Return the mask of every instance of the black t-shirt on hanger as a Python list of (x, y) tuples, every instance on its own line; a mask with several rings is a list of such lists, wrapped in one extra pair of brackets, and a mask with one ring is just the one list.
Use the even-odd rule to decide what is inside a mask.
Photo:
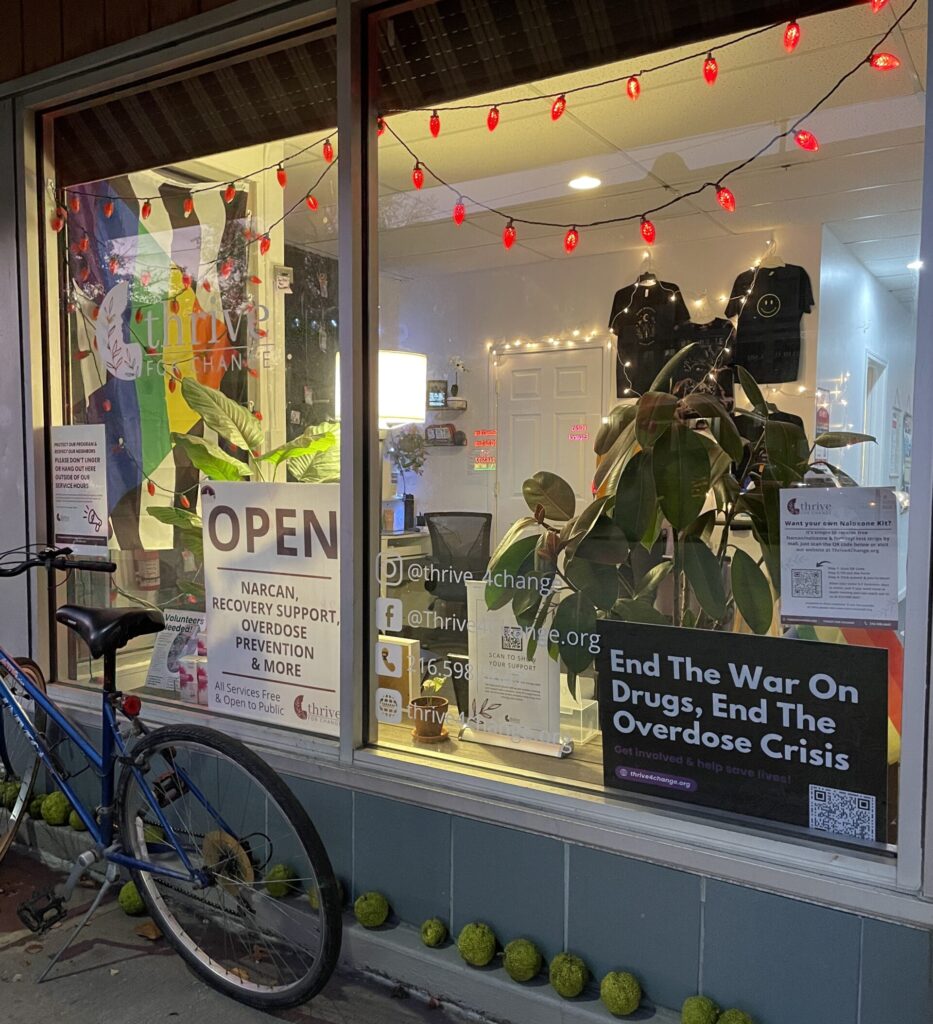
[(609, 329), (617, 335), (617, 397), (630, 397), (625, 394), (626, 387), (639, 394), (648, 390), (657, 374), (679, 346), (674, 336), (674, 327), (689, 320), (689, 313), (677, 285), (657, 279), (655, 284), (647, 284), (640, 281), (616, 291), (609, 320)]
[(697, 323), (690, 321), (678, 325), (675, 329), (676, 352), (692, 343), (696, 346), (683, 360), (676, 371), (674, 382), (674, 393), (682, 396), (691, 393), (709, 394), (722, 400), (731, 406), (734, 396), (733, 371), (731, 367), (733, 355), (724, 349), (733, 349), (735, 329), (731, 321), (718, 317), (707, 323)]
[(727, 317), (739, 316), (733, 363), (746, 368), (759, 383), (766, 384), (793, 381), (798, 378), (801, 341), (801, 317), (812, 310), (814, 302), (809, 276), (801, 266), (787, 265), (746, 271), (736, 278), (726, 312)]

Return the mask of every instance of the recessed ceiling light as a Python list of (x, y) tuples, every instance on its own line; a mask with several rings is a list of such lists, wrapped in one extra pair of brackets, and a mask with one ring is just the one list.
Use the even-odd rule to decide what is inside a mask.
[(595, 177), (588, 175), (581, 175), (569, 181), (569, 186), (577, 190), (588, 190), (596, 188), (600, 186), (601, 180)]
[(907, 269), (915, 271), (918, 271), (922, 269), (924, 265), (923, 261), (919, 259), (916, 259), (907, 264)]

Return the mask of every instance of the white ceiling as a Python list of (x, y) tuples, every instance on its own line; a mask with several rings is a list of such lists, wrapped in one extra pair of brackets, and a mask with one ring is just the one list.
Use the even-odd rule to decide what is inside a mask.
[[(803, 39), (795, 54), (785, 54), (780, 28), (719, 52), (720, 78), (713, 88), (704, 85), (700, 59), (644, 76), (642, 97), (633, 104), (619, 84), (569, 96), (567, 111), (557, 123), (550, 121), (548, 100), (503, 108), (496, 132), (486, 130), (486, 110), (443, 112), (440, 138), (430, 137), (426, 113), (392, 115), (390, 125), (429, 166), (464, 194), (517, 216), (569, 224), (640, 213), (721, 174), (743, 160), (809, 108), (867, 54), (904, 5), (895, 2), (877, 16), (864, 4), (802, 21)], [(719, 209), (711, 189), (654, 217), (661, 240), (699, 239), (770, 230), (790, 221), (826, 224), (901, 301), (913, 302), (917, 275), (905, 268), (919, 251), (927, 7), (922, 1), (883, 46), (902, 58), (901, 69), (884, 74), (863, 66), (807, 123), (821, 141), (820, 153), (806, 153), (787, 141), (729, 180), (740, 207), (732, 216)], [(563, 258), (563, 229), (518, 225), (519, 239), (509, 253), (501, 245), (502, 220), (467, 203), (467, 221), (458, 229), (450, 218), (456, 196), (428, 180), (419, 193), (411, 185), (412, 158), (388, 132), (379, 141), (380, 269), (401, 277), (454, 273)], [(515, 97), (534, 97), (630, 73), (700, 49), (692, 46), (517, 88), (505, 93), (457, 101), (485, 105)], [(316, 192), (322, 208), (312, 216), (295, 215), (286, 222), (287, 240), (335, 253), (336, 175), (332, 173)], [(628, 224), (581, 230), (581, 254), (643, 249), (636, 220)], [(286, 208), (301, 197), (324, 166), (314, 152), (290, 164)], [(604, 183), (593, 192), (577, 193), (566, 183), (581, 173), (595, 174)], [(285, 152), (297, 152), (309, 139), (293, 139)]]

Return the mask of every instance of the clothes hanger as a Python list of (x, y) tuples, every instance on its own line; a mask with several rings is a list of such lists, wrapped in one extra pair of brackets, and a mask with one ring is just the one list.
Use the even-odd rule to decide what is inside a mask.
[(696, 299), (692, 300), (690, 304), (691, 310), (691, 322), (704, 325), (709, 323), (716, 319), (716, 315), (711, 306), (709, 300), (708, 292), (704, 290)]
[(657, 274), (656, 276), (652, 255), (650, 250), (645, 250), (642, 259), (641, 270), (636, 283), (645, 285), (649, 287), (657, 284)]
[(776, 239), (773, 237), (767, 241), (767, 247), (764, 255), (758, 263), (758, 267), (771, 268), (783, 267), (786, 265), (779, 253)]

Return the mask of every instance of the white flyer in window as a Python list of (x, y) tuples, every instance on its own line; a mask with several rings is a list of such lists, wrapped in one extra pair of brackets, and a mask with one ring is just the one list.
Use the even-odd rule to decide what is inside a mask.
[(208, 705), (215, 710), (240, 717), (335, 736), (339, 734), (339, 488), (331, 484), (209, 482), (201, 487), (208, 651)]
[(51, 427), (51, 451), (54, 518), (54, 546), (71, 548), (76, 555), (106, 556), (108, 552), (108, 524), (105, 429), (103, 424), (56, 426)]
[(781, 489), (780, 494), (781, 535), (781, 621), (785, 624), (803, 624), (896, 629), (898, 622), (897, 503), (892, 488), (847, 487)]

